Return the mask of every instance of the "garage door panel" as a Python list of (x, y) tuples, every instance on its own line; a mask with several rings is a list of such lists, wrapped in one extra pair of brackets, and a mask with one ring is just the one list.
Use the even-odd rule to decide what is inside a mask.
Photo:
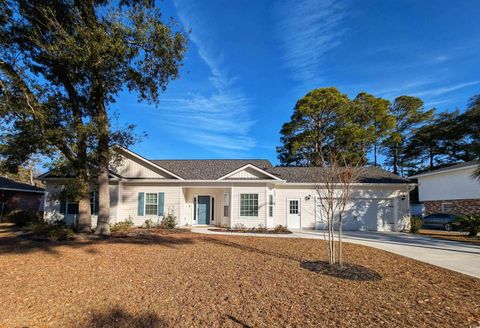
[[(369, 230), (374, 231), (378, 230), (378, 201), (373, 199), (353, 199), (346, 207), (343, 218), (343, 230)], [(327, 227), (326, 216), (322, 207), (317, 204), (317, 229), (324, 229)]]

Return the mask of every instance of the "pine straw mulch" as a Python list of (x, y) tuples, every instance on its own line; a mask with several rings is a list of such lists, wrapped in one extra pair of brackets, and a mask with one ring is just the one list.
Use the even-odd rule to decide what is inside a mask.
[(51, 243), (34, 241), (0, 231), (0, 327), (215, 327), (332, 326), (355, 327), (361, 326), (408, 327), (474, 327), (480, 324), (480, 280), (365, 246), (346, 244), (345, 250), (348, 274), (341, 270), (328, 268), (323, 261), (326, 257), (324, 242), (319, 240), (199, 235), (190, 233), (160, 234), (156, 233), (96, 240), (87, 238), (64, 242)]

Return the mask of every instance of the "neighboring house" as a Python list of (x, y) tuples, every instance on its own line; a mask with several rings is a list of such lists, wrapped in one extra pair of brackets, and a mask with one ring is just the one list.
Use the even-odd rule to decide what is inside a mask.
[[(111, 223), (118, 222), (130, 218), (138, 227), (148, 219), (159, 222), (163, 216), (170, 212), (176, 216), (178, 225), (212, 225), (233, 227), (237, 225), (252, 227), (261, 225), (271, 228), (281, 225), (294, 229), (305, 228), (321, 228), (323, 223), (315, 186), (317, 168), (307, 167), (273, 167), (269, 160), (247, 159), (217, 160), (148, 160), (126, 149), (117, 147), (116, 151), (122, 157), (121, 165), (111, 169), (110, 191), (111, 205)], [(361, 179), (352, 192), (352, 201), (346, 213), (344, 229), (351, 230), (396, 231), (406, 229), (409, 224), (409, 190), (414, 187), (409, 181), (378, 168), (372, 167), (367, 169)], [(52, 172), (47, 172), (38, 178), (46, 182), (46, 193), (45, 216), (46, 220), (65, 219), (67, 223), (75, 223), (78, 211), (78, 204), (65, 200), (58, 200), (56, 196), (62, 189), (62, 184), (69, 178), (56, 175)], [(96, 207), (96, 199), (92, 196), (92, 209)], [(96, 214), (92, 219), (96, 223)]]
[(17, 182), (7, 178), (0, 177), (0, 220), (7, 216), (10, 212), (18, 210), (25, 211), (34, 211), (39, 212), (43, 211), (43, 203), (44, 189), (27, 184)]
[(477, 160), (453, 165), (435, 170), (416, 175), (411, 177), (418, 179), (419, 196), (419, 200), (423, 202), (425, 215), (436, 213), (475, 214), (480, 214), (480, 181), (474, 177), (474, 173), (480, 162)]

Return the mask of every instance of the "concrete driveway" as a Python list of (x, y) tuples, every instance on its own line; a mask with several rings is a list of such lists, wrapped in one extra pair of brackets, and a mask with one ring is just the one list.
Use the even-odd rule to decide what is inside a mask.
[[(414, 259), (438, 266), (469, 275), (480, 278), (480, 246), (466, 243), (451, 241), (411, 234), (390, 232), (388, 233), (372, 232), (348, 231), (344, 233), (344, 241), (359, 244), (377, 248)], [(300, 231), (295, 233), (304, 236), (319, 236), (323, 239), (323, 233), (310, 231)]]
[[(438, 239), (424, 236), (401, 233), (389, 232), (387, 233), (375, 232), (348, 231), (344, 233), (344, 241), (373, 247), (431, 264), (475, 277), (480, 279), (480, 246), (459, 242)], [(277, 237), (319, 239), (324, 239), (323, 232), (319, 231), (303, 230), (298, 230), (288, 235), (278, 235), (239, 233), (223, 233), (230, 235), (273, 237)], [(203, 228), (193, 228), (193, 232), (212, 234), (221, 234), (218, 232), (213, 232)]]

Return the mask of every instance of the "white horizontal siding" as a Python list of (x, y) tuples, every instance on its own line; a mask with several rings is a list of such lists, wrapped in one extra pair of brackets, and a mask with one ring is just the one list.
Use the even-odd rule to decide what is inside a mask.
[(45, 193), (44, 216), (44, 220), (49, 221), (56, 221), (64, 219), (64, 215), (60, 213), (60, 206), (61, 202), (58, 198), (58, 194), (61, 190), (62, 184), (51, 181), (53, 182), (48, 181), (45, 186)]
[(180, 204), (181, 189), (179, 186), (165, 185), (143, 185), (122, 183), (118, 215), (116, 222), (124, 221), (129, 218), (133, 221), (135, 226), (142, 226), (147, 219), (151, 219), (155, 223), (160, 222), (161, 218), (156, 215), (150, 215), (138, 216), (138, 195), (140, 192), (149, 193), (155, 193), (164, 192), (164, 211), (165, 215), (172, 211), (177, 218), (177, 223), (179, 223), (179, 217), (181, 217)]
[[(344, 220), (344, 228), (347, 230), (367, 230), (368, 223), (374, 222), (378, 221), (376, 230), (401, 230), (406, 225), (409, 218), (409, 213), (408, 194), (407, 190), (400, 190), (395, 186), (390, 187), (376, 186), (368, 186), (367, 188), (363, 187), (356, 187), (351, 193), (351, 203), (346, 208)], [(275, 200), (274, 225), (280, 225), (288, 226), (287, 219), (288, 203), (288, 199), (300, 199), (301, 215), (301, 224), (302, 228), (311, 229), (321, 227), (320, 216), (316, 214), (316, 199), (318, 195), (317, 191), (313, 188), (305, 188), (286, 185), (278, 185), (275, 191)], [(392, 212), (395, 219), (394, 228), (383, 224), (384, 218), (379, 218), (378, 205), (378, 200), (389, 199), (395, 207)]]
[[(267, 189), (265, 185), (251, 185), (249, 186), (236, 186), (232, 188), (231, 215), (231, 226), (233, 227), (238, 224), (242, 224), (248, 227), (257, 227), (260, 225), (266, 226), (267, 203), (267, 199), (266, 194)], [(258, 216), (252, 217), (240, 217), (240, 193), (248, 194), (258, 194)]]
[(466, 168), (453, 171), (442, 172), (422, 177), (418, 177), (419, 199), (421, 201), (450, 200), (463, 199), (480, 199), (480, 182), (474, 178), (475, 167), (468, 167)]
[(207, 196), (214, 197), (215, 201), (214, 210), (214, 220), (210, 224), (219, 226), (223, 224), (223, 207), (222, 203), (223, 191), (226, 189), (220, 188), (185, 188), (184, 193), (185, 197), (186, 209), (187, 214), (186, 212), (185, 216), (187, 221), (183, 224), (192, 225), (194, 224), (193, 218), (194, 200), (194, 196)]

